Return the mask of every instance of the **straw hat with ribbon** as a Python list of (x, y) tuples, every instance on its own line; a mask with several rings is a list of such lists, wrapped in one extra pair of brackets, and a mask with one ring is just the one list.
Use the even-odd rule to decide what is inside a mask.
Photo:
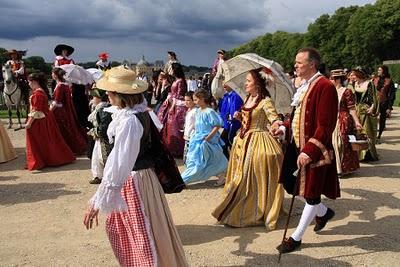
[(148, 86), (147, 82), (137, 79), (135, 71), (130, 70), (123, 68), (125, 67), (115, 67), (105, 72), (104, 76), (98, 81), (96, 83), (97, 88), (102, 89), (108, 91), (120, 93), (125, 94), (137, 94), (142, 93), (147, 90)]
[(330, 74), (331, 77), (343, 77), (347, 76), (346, 72), (342, 69), (334, 69), (336, 70), (332, 70)]

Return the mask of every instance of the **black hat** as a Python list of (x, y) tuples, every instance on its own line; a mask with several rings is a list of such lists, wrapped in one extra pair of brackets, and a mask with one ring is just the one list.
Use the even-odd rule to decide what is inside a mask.
[(226, 52), (225, 50), (221, 49), (217, 50), (217, 53), (220, 54), (224, 55)]
[(69, 56), (74, 52), (74, 48), (68, 45), (64, 44), (59, 44), (54, 48), (54, 52), (57, 56), (61, 55), (63, 50), (67, 50), (68, 54), (66, 55)]
[(176, 53), (172, 51), (167, 51), (167, 53), (175, 58), (176, 58)]

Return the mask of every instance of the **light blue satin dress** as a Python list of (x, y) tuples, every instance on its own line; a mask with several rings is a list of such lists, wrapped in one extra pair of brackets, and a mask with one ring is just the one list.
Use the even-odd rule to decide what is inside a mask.
[(218, 175), (226, 170), (228, 162), (225, 156), (224, 156), (222, 147), (224, 144), (220, 137), (220, 133), (217, 132), (208, 143), (205, 139), (215, 126), (223, 127), (223, 122), (219, 115), (211, 108), (207, 108), (203, 110), (199, 108), (196, 112), (195, 133), (190, 139), (186, 162), (186, 168), (182, 175), (183, 180), (186, 184), (195, 182), (205, 180), (212, 176)]

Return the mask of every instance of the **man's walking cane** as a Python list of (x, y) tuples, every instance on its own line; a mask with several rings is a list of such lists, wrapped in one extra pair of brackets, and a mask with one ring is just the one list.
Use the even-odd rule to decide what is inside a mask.
[[(292, 210), (294, 201), (296, 194), (298, 186), (298, 182), (300, 175), (300, 169), (297, 169), (293, 174), (293, 176), (296, 176), (296, 179), (294, 187), (293, 195), (292, 197), (289, 211), (285, 227), (283, 237), (281, 244), (283, 246), (284, 241), (285, 241), (288, 228), (290, 220)], [(278, 263), (280, 263), (281, 255), (283, 254), (279, 250)]]

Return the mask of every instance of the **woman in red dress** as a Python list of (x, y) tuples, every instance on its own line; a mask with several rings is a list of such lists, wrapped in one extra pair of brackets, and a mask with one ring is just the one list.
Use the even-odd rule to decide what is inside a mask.
[(173, 156), (181, 157), (183, 155), (184, 145), (185, 141), (183, 137), (183, 132), (187, 108), (185, 104), (184, 98), (187, 91), (187, 86), (185, 76), (183, 70), (182, 65), (178, 63), (172, 63), (172, 69), (173, 75), (176, 79), (171, 86), (171, 90), (158, 112), (158, 117), (163, 125), (163, 128), (161, 132), (163, 140), (169, 150)]
[(46, 84), (46, 80), (43, 74), (35, 73), (28, 76), (29, 85), (32, 90), (32, 94), (30, 98), (30, 104), (31, 110), (26, 126), (26, 146), (27, 166), (28, 170), (34, 170), (41, 169), (47, 166), (57, 166), (73, 162), (75, 158), (72, 152), (65, 142), (60, 132), (56, 122), (54, 116), (50, 111), (48, 105), (48, 96), (44, 89), (47, 89)]
[(360, 166), (358, 156), (358, 152), (353, 150), (351, 144), (350, 144), (348, 135), (355, 135), (357, 130), (361, 130), (362, 126), (356, 112), (354, 95), (351, 89), (343, 87), (343, 83), (346, 78), (346, 74), (343, 70), (340, 69), (331, 71), (331, 75), (330, 79), (337, 89), (339, 104), (339, 112), (337, 125), (333, 135), (335, 150), (337, 161), (338, 174), (344, 175), (356, 171)]
[(63, 77), (65, 75), (65, 71), (60, 68), (54, 68), (52, 72), (52, 78), (56, 80), (57, 84), (54, 90), (53, 101), (51, 104), (50, 109), (53, 113), (61, 133), (65, 141), (72, 151), (77, 155), (81, 155), (86, 151), (87, 147), (87, 136), (84, 130), (78, 122), (76, 112), (72, 102), (71, 91), (70, 87), (65, 81)]

